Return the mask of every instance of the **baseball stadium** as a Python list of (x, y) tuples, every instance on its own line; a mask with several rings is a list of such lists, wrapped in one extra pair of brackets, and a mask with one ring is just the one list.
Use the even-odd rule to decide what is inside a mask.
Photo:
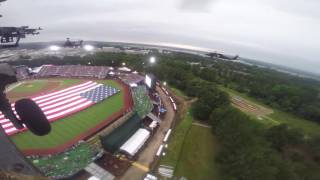
[[(66, 65), (62, 66), (44, 65), (34, 69), (24, 66), (16, 67), (18, 82), (7, 87), (6, 93), (14, 111), (14, 102), (20, 99), (27, 98), (31, 99), (41, 108), (51, 125), (51, 132), (44, 136), (37, 136), (25, 128), (21, 130), (16, 129), (12, 123), (0, 113), (0, 120), (1, 126), (20, 151), (46, 176), (54, 178), (68, 178), (76, 176), (89, 176), (88, 172), (96, 171), (90, 165), (101, 158), (112, 158), (116, 155), (130, 159), (134, 159), (136, 155), (148, 140), (160, 122), (159, 115), (165, 113), (163, 106), (160, 113), (161, 99), (145, 83), (145, 76), (136, 72), (132, 73), (127, 68), (123, 70), (119, 68), (96, 66)], [(107, 174), (111, 179), (125, 169), (119, 169)], [(94, 173), (89, 173), (100, 178), (104, 176)], [(130, 163), (124, 163), (127, 169)]]

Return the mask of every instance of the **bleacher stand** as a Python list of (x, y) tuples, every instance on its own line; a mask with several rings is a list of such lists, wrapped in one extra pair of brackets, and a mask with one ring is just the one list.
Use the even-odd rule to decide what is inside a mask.
[(128, 85), (135, 84), (140, 84), (144, 81), (144, 77), (138, 74), (132, 73), (128, 74), (123, 74), (123, 76), (120, 76), (120, 79), (125, 83)]
[(24, 65), (15, 67), (16, 71), (17, 76), (16, 74), (16, 76), (19, 81), (29, 79), (30, 75), (29, 70), (27, 66), (22, 66)]
[(36, 76), (39, 77), (77, 77), (90, 78), (94, 78), (103, 79), (107, 77), (108, 73), (111, 69), (110, 67), (104, 66), (93, 66), (73, 65), (64, 65), (60, 66), (48, 65), (44, 65)]

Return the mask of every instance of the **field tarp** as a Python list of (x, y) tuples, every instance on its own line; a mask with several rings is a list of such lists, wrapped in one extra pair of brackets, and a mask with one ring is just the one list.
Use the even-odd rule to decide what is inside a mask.
[(116, 129), (111, 133), (107, 135), (100, 138), (101, 139), (101, 143), (104, 149), (112, 153), (116, 152), (121, 146), (122, 145), (142, 126), (142, 122), (140, 117), (136, 114), (135, 114), (126, 122)]

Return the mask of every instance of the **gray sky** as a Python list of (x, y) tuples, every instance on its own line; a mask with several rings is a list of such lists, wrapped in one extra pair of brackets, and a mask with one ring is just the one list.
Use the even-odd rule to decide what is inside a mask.
[(320, 0), (208, 0), (9, 0), (1, 5), (0, 12), (4, 17), (0, 19), (0, 26), (19, 25), (41, 26), (44, 30), (40, 35), (22, 41), (38, 41), (63, 40), (67, 37), (75, 39), (130, 42), (146, 43), (177, 46), (181, 47), (210, 49), (260, 60), (288, 66), (320, 74), (320, 61), (318, 57), (320, 53), (320, 4)]

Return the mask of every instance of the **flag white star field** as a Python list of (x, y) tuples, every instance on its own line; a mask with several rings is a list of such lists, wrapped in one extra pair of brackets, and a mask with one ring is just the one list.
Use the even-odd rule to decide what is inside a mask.
[[(43, 95), (41, 95), (31, 98), (31, 99), (37, 103), (44, 113), (49, 121), (52, 122), (60, 119), (85, 109), (105, 99), (114, 95), (121, 90), (109, 86), (91, 81), (89, 81), (84, 83), (77, 85), (61, 90)], [(12, 135), (19, 132), (8, 119), (6, 119), (0, 111), (0, 123), (2, 127), (5, 131), (7, 135)], [(14, 111), (14, 104), (12, 104), (12, 108)], [(24, 129), (19, 131), (24, 131)]]

